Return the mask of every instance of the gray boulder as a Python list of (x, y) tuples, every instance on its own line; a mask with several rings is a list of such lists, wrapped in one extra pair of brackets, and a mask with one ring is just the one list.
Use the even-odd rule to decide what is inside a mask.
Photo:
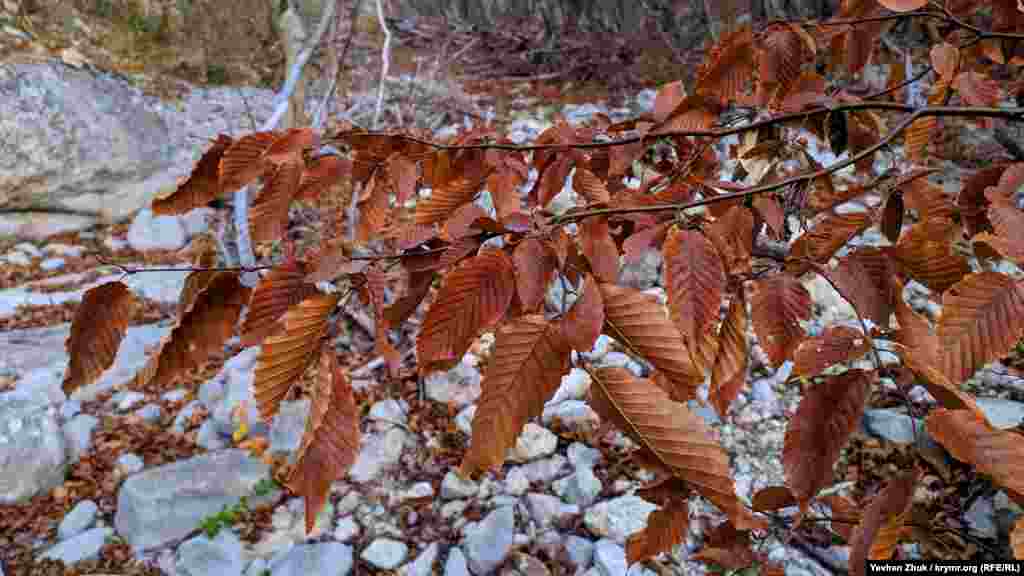
[(335, 542), (308, 544), (295, 546), (282, 556), (275, 558), (270, 564), (270, 569), (272, 576), (304, 576), (314, 574), (322, 576), (345, 576), (351, 572), (353, 565), (353, 553), (351, 547)]
[(176, 565), (178, 572), (186, 576), (203, 576), (215, 574), (219, 576), (240, 576), (245, 566), (245, 556), (242, 544), (236, 535), (229, 530), (221, 530), (213, 540), (202, 534), (185, 542), (179, 547)]
[(496, 509), (486, 516), (464, 539), (463, 546), (470, 570), (477, 575), (489, 574), (502, 564), (509, 553), (514, 542), (515, 530), (515, 512), (513, 507), (505, 506)]
[(57, 421), (56, 412), (54, 408), (12, 392), (0, 395), (0, 504), (11, 504), (25, 501), (38, 493), (49, 490), (63, 482), (67, 452), (64, 438)]
[(68, 565), (97, 557), (107, 539), (113, 535), (113, 531), (109, 528), (103, 527), (97, 527), (81, 533), (69, 539), (63, 541), (50, 548), (41, 555), (41, 559), (49, 559), (58, 560)]
[(260, 460), (252, 458), (243, 450), (225, 450), (206, 454), (143, 471), (126, 479), (119, 489), (117, 511), (114, 520), (116, 530), (132, 547), (144, 549), (160, 545), (185, 535), (198, 526), (202, 519), (238, 502), (242, 496), (248, 496), (250, 505), (257, 506), (273, 500), (277, 492), (260, 497), (252, 495), (256, 483), (269, 476), (269, 467)]

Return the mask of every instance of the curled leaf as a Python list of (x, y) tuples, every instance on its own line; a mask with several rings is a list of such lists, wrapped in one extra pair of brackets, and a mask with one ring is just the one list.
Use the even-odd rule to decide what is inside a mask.
[(65, 346), (69, 357), (69, 364), (62, 383), (62, 390), (69, 396), (80, 387), (92, 383), (113, 364), (137, 303), (134, 293), (122, 282), (109, 282), (87, 290), (77, 308)]
[(228, 147), (232, 145), (233, 141), (228, 135), (220, 134), (213, 144), (203, 155), (196, 164), (188, 178), (176, 188), (172, 194), (155, 199), (152, 204), (152, 210), (155, 215), (163, 215), (184, 214), (195, 208), (204, 206), (221, 195), (222, 191), (220, 184), (219, 171), (220, 161)]
[(792, 358), (794, 352), (805, 337), (805, 332), (799, 322), (811, 319), (811, 301), (810, 296), (803, 284), (796, 278), (788, 274), (781, 274), (766, 279), (753, 282), (754, 290), (751, 300), (751, 312), (754, 330), (758, 337), (758, 341), (767, 354), (773, 365), (778, 366)]
[(573, 306), (561, 321), (563, 334), (570, 346), (579, 352), (590, 352), (599, 337), (605, 320), (604, 305), (600, 289), (597, 282), (592, 275), (587, 275), (582, 288), (582, 293)]

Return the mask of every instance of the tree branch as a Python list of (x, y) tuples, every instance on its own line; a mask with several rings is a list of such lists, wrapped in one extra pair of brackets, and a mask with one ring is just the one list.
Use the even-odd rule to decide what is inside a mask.
[(379, 124), (379, 119), (381, 114), (384, 94), (385, 82), (389, 71), (390, 63), (390, 53), (391, 33), (386, 22), (383, 11), (382, 0), (376, 0), (376, 10), (379, 23), (385, 35), (384, 44), (382, 48), (382, 55), (381, 76), (378, 88), (378, 93), (376, 103), (376, 107), (373, 122), (373, 128), (376, 129)]

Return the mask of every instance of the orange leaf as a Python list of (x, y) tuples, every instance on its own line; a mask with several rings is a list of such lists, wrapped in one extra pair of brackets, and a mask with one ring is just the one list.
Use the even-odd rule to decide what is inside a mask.
[(312, 394), (311, 406), (298, 456), (287, 480), (287, 486), (292, 493), (302, 496), (305, 500), (306, 533), (310, 533), (313, 529), (317, 515), (324, 505), (332, 483), (341, 479), (358, 455), (360, 443), (359, 414), (348, 377), (339, 366), (332, 350), (325, 348), (321, 353), (318, 378)]
[(587, 258), (596, 277), (603, 282), (613, 283), (617, 281), (619, 270), (619, 252), (610, 234), (607, 218), (602, 216), (586, 218), (580, 225), (581, 246), (583, 253)]
[(802, 235), (792, 245), (786, 263), (786, 269), (795, 276), (799, 276), (810, 270), (810, 263), (824, 264), (843, 246), (852, 238), (872, 224), (871, 220), (866, 213), (853, 213), (851, 214), (829, 214)]
[(92, 383), (113, 364), (115, 358), (137, 304), (137, 299), (131, 290), (122, 282), (109, 282), (87, 290), (77, 308), (65, 346), (69, 357), (69, 363), (62, 385), (63, 391), (69, 396), (80, 387)]
[(748, 358), (747, 328), (748, 320), (745, 302), (742, 291), (733, 297), (729, 310), (718, 335), (719, 345), (712, 372), (709, 393), (709, 400), (719, 414), (724, 417), (731, 403), (735, 399), (745, 383)]
[(326, 294), (318, 293), (289, 308), (282, 319), (283, 329), (264, 340), (255, 371), (253, 387), (261, 416), (268, 423), (276, 413), (281, 402), (316, 358), (327, 331), (328, 316), (333, 312), (341, 298), (341, 293)]
[(655, 122), (663, 122), (669, 115), (686, 97), (686, 91), (682, 81), (675, 81), (662, 86), (658, 91), (654, 103), (654, 107), (652, 112)]
[(841, 374), (829, 376), (821, 383), (810, 386), (788, 425), (784, 441), (783, 462), (790, 488), (803, 509), (818, 491), (832, 484), (832, 468), (851, 433), (859, 426), (869, 388), (876, 377), (874, 373), (861, 370), (851, 370)]
[(954, 82), (954, 87), (968, 106), (997, 106), (1002, 96), (999, 83), (973, 70), (959, 73)]
[(374, 171), (362, 192), (358, 203), (359, 211), (359, 217), (356, 238), (362, 243), (378, 236), (379, 232), (386, 226), (389, 207), (389, 201), (390, 187), (379, 171)]
[(256, 132), (242, 137), (234, 141), (225, 151), (220, 161), (219, 172), (219, 178), (222, 193), (228, 193), (243, 187), (264, 174), (267, 166), (264, 160), (264, 155), (269, 148), (281, 134), (277, 132)]
[(497, 250), (487, 250), (471, 258), (449, 273), (444, 284), (426, 313), (417, 341), (417, 357), (421, 372), (428, 372), (433, 364), (439, 362), (458, 362), (480, 332), (495, 325), (504, 315), (516, 290), (514, 266), (506, 254)]
[(742, 206), (732, 206), (724, 215), (717, 219), (708, 228), (708, 237), (715, 247), (723, 262), (725, 272), (730, 275), (741, 275), (750, 273), (751, 259), (751, 252), (753, 245), (754, 218), (750, 210)]
[(804, 39), (788, 25), (771, 26), (758, 50), (759, 100), (763, 106), (770, 102), (777, 103), (781, 96), (785, 95), (800, 76), (802, 66), (807, 55)]
[(1010, 535), (1010, 545), (1012, 549), (1014, 558), (1018, 560), (1024, 560), (1024, 518), (1019, 518), (1015, 524)]
[(696, 85), (696, 93), (719, 99), (724, 104), (731, 100), (736, 100), (742, 95), (745, 85), (753, 75), (754, 67), (753, 35), (749, 26), (745, 26), (723, 37), (710, 50), (697, 74)]
[(590, 352), (601, 332), (605, 319), (604, 306), (599, 285), (592, 275), (587, 275), (584, 281), (581, 294), (572, 307), (566, 314), (561, 323), (564, 336), (571, 347), (581, 353)]
[(583, 196), (589, 203), (606, 203), (610, 201), (610, 195), (604, 182), (590, 170), (577, 165), (572, 182), (573, 189)]
[(556, 264), (554, 254), (543, 244), (538, 239), (528, 238), (518, 244), (514, 250), (512, 256), (516, 271), (515, 281), (519, 298), (524, 310), (535, 311), (543, 304), (546, 290), (556, 270)]
[(942, 42), (933, 46), (930, 52), (930, 57), (932, 66), (940, 77), (940, 82), (947, 83), (951, 82), (956, 74), (959, 67), (959, 51), (955, 46), (947, 42)]
[(736, 498), (727, 454), (712, 437), (702, 418), (689, 411), (685, 405), (672, 401), (664, 390), (648, 379), (637, 378), (623, 368), (605, 367), (594, 371), (591, 404), (602, 420), (611, 421), (655, 459), (660, 466), (691, 485), (702, 495), (728, 514), (738, 527), (746, 522), (735, 522), (743, 518), (746, 511)]
[(890, 284), (893, 274), (888, 248), (881, 249), (873, 247), (860, 247), (841, 259), (834, 269), (823, 269), (844, 299), (850, 302), (861, 317), (868, 319), (881, 326), (888, 326), (892, 308), (890, 294)]
[(811, 301), (809, 293), (798, 279), (788, 274), (782, 274), (753, 282), (754, 290), (751, 300), (751, 311), (753, 326), (759, 342), (774, 366), (778, 366), (787, 360), (792, 359), (793, 353), (805, 337), (805, 332), (800, 324), (801, 320), (809, 320), (811, 315)]
[(186, 278), (182, 290), (179, 296), (177, 308), (176, 317), (180, 320), (191, 308), (200, 294), (205, 291), (209, 284), (217, 275), (218, 271), (201, 270), (191, 272)]
[(418, 176), (417, 166), (416, 162), (404, 154), (396, 153), (389, 158), (386, 169), (391, 181), (391, 186), (394, 190), (396, 195), (396, 205), (402, 207), (408, 199), (417, 197), (416, 192)]
[(752, 509), (756, 512), (771, 512), (788, 507), (798, 506), (798, 502), (788, 487), (784, 486), (770, 486), (759, 490), (752, 496)]
[(500, 465), (504, 462), (507, 451), (514, 445), (523, 427), (529, 419), (540, 415), (544, 405), (557, 391), (563, 375), (568, 373), (570, 349), (557, 323), (550, 323), (540, 315), (518, 317), (502, 325), (497, 332), (494, 347), (495, 352), (484, 376), (482, 387), (483, 392), (472, 424), (474, 440), (462, 463), (462, 473), (468, 475)]
[(942, 372), (955, 384), (961, 383), (990, 361), (1004, 357), (1024, 335), (1024, 284), (1003, 274), (992, 272), (981, 272), (968, 275), (944, 294), (942, 312), (937, 329), (941, 354)]
[(904, 523), (909, 515), (918, 474), (917, 469), (905, 473), (893, 480), (878, 494), (873, 498), (865, 510), (862, 519), (852, 533), (850, 559), (851, 573), (855, 576), (864, 576), (867, 558), (877, 560), (890, 558), (900, 537), (904, 535)]
[(1017, 492), (1024, 492), (1024, 453), (1021, 449), (1021, 435), (1015, 432), (995, 429), (986, 422), (982, 416), (970, 410), (952, 410), (941, 408), (932, 411), (926, 421), (928, 433), (958, 460), (976, 466), (978, 472), (992, 476), (993, 480), (1004, 487)]
[(303, 171), (296, 196), (304, 200), (313, 200), (317, 198), (334, 184), (339, 183), (345, 176), (351, 176), (352, 170), (352, 162), (347, 159), (332, 155), (324, 155), (318, 157)]
[(722, 267), (722, 261), (711, 242), (698, 232), (673, 228), (663, 246), (666, 288), (670, 315), (691, 354), (692, 359), (701, 373), (713, 363), (713, 351), (710, 358), (700, 353), (701, 345), (709, 333), (714, 333), (726, 280)]
[(832, 365), (852, 361), (867, 353), (871, 346), (870, 341), (860, 330), (842, 325), (829, 325), (820, 336), (812, 337), (805, 340), (799, 345), (794, 354), (794, 366), (791, 375), (810, 378), (818, 375)]
[(953, 249), (953, 242), (959, 234), (959, 228), (949, 219), (932, 218), (918, 223), (905, 232), (893, 252), (893, 257), (909, 275), (936, 292), (943, 292), (964, 278), (971, 270), (966, 257)]
[(260, 280), (253, 293), (246, 319), (242, 327), (241, 344), (246, 347), (256, 345), (281, 328), (279, 320), (289, 309), (303, 300), (318, 293), (314, 285), (305, 280), (305, 269), (299, 261), (289, 260), (273, 269)]
[(429, 225), (447, 220), (457, 208), (473, 200), (484, 181), (477, 179), (462, 176), (452, 180), (443, 186), (433, 188), (429, 198), (419, 200), (416, 207), (414, 223), (421, 225)]
[(240, 284), (237, 274), (230, 272), (220, 272), (209, 283), (204, 291), (198, 296), (188, 312), (183, 315), (156, 357), (155, 371), (147, 382), (160, 389), (171, 383), (178, 375), (197, 366), (213, 352), (222, 350), (223, 345), (233, 333), (243, 306), (249, 301), (250, 289)]
[(878, 0), (879, 4), (887, 8), (896, 12), (906, 12), (919, 9), (927, 5), (927, 0)]
[(685, 500), (673, 500), (666, 506), (649, 514), (647, 518), (647, 526), (641, 531), (630, 535), (627, 542), (627, 559), (630, 564), (653, 557), (663, 552), (670, 552), (673, 546), (684, 542), (687, 533), (689, 514), (689, 503)]
[(605, 306), (605, 333), (621, 342), (633, 353), (646, 359), (665, 375), (674, 389), (676, 398), (695, 398), (697, 388), (703, 381), (703, 375), (697, 372), (678, 330), (666, 315), (664, 309), (654, 298), (634, 289), (602, 282), (599, 286)]
[(301, 159), (294, 158), (279, 165), (250, 208), (250, 234), (254, 242), (273, 241), (283, 238), (286, 234), (288, 222), (288, 208), (298, 190), (303, 168)]
[(204, 206), (222, 194), (219, 176), (219, 167), (221, 159), (228, 147), (232, 145), (233, 141), (228, 135), (220, 134), (213, 144), (203, 155), (197, 163), (189, 176), (172, 194), (156, 199), (152, 202), (152, 210), (155, 215), (161, 215), (184, 214), (197, 207)]

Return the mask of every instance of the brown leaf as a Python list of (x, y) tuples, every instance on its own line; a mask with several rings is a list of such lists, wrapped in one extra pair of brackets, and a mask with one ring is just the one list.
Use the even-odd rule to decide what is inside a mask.
[(988, 215), (995, 232), (1018, 251), (1024, 250), (1024, 211), (1020, 210), (1013, 199), (1004, 194), (997, 188), (988, 188), (985, 193), (986, 198), (989, 202)]
[(954, 87), (968, 106), (997, 106), (1002, 96), (999, 83), (976, 71), (970, 70), (958, 74), (954, 82)]
[(611, 198), (608, 190), (604, 182), (589, 169), (577, 166), (572, 182), (573, 189), (583, 196), (590, 203), (605, 203), (609, 202)]
[(877, 376), (873, 373), (861, 370), (851, 370), (844, 373), (826, 377), (824, 382), (812, 385), (807, 390), (787, 428), (783, 451), (783, 463), (789, 486), (803, 509), (821, 488), (831, 485), (833, 479), (832, 468), (850, 435), (859, 426), (869, 388)]
[(743, 509), (737, 500), (730, 471), (728, 455), (712, 437), (702, 418), (689, 411), (685, 405), (672, 401), (664, 391), (650, 380), (637, 378), (625, 369), (605, 366), (592, 373), (593, 379), (591, 405), (603, 420), (610, 421), (655, 458), (661, 466), (689, 484), (735, 520)]
[(186, 180), (178, 186), (172, 194), (156, 199), (152, 202), (152, 210), (155, 215), (163, 215), (184, 214), (195, 208), (204, 206), (214, 199), (219, 197), (222, 192), (220, 184), (219, 171), (220, 161), (228, 147), (232, 145), (233, 141), (229, 136), (221, 134), (199, 160)]
[(432, 189), (430, 197), (418, 201), (416, 208), (414, 222), (420, 225), (429, 225), (447, 220), (450, 215), (459, 207), (473, 200), (484, 182), (482, 180), (464, 177), (457, 177), (442, 187), (436, 187)]
[(581, 246), (583, 253), (587, 258), (594, 274), (600, 281), (612, 283), (617, 281), (619, 270), (619, 254), (615, 243), (610, 234), (607, 218), (602, 216), (586, 218), (580, 225)]
[(978, 233), (993, 230), (987, 216), (988, 201), (985, 196), (985, 192), (988, 187), (997, 186), (1003, 173), (1007, 168), (1008, 164), (996, 164), (981, 169), (964, 177), (960, 192), (957, 199), (957, 204), (968, 235), (973, 236)]
[(230, 193), (250, 183), (257, 178), (263, 175), (268, 166), (263, 160), (266, 152), (276, 139), (281, 135), (277, 132), (256, 132), (244, 136), (234, 141), (225, 151), (221, 159), (219, 167), (219, 178), (222, 193)]
[(753, 282), (754, 290), (751, 300), (751, 312), (754, 330), (761, 346), (765, 351), (774, 366), (778, 366), (787, 360), (792, 359), (793, 353), (806, 336), (800, 322), (811, 319), (811, 301), (809, 293), (798, 279), (788, 274), (781, 274)]
[(217, 276), (218, 271), (199, 270), (191, 272), (186, 278), (178, 300), (176, 316), (179, 320), (191, 309), (199, 295), (204, 291), (210, 283)]
[(516, 290), (514, 265), (504, 252), (497, 250), (487, 250), (471, 258), (450, 273), (427, 312), (417, 339), (417, 357), (422, 373), (429, 371), (433, 363), (459, 361), (479, 332), (496, 324), (504, 315)]
[(664, 309), (654, 298), (634, 289), (602, 282), (599, 286), (605, 307), (605, 333), (623, 343), (629, 351), (647, 360), (665, 375), (679, 398), (695, 398), (697, 388), (703, 381), (703, 375), (697, 372), (678, 330), (666, 315)]
[(723, 261), (725, 272), (732, 276), (749, 274), (751, 270), (751, 254), (753, 243), (754, 218), (750, 210), (742, 206), (733, 206), (722, 216), (714, 221), (708, 228), (708, 236)]
[(759, 490), (752, 496), (752, 509), (756, 512), (773, 512), (788, 507), (798, 506), (797, 500), (793, 494), (787, 486), (769, 486)]
[(1002, 236), (996, 236), (987, 232), (976, 234), (971, 240), (976, 254), (981, 258), (980, 251), (986, 247), (994, 251), (1001, 257), (1011, 260), (1019, 266), (1024, 265), (1024, 245), (1019, 244), (1008, 239)]
[(994, 272), (981, 272), (968, 275), (943, 295), (943, 306), (937, 329), (941, 354), (942, 371), (955, 385), (965, 381), (980, 368), (992, 360), (1004, 357), (1024, 335), (1024, 285), (1006, 275)]
[(731, 100), (738, 100), (743, 93), (747, 82), (753, 77), (754, 65), (753, 35), (749, 26), (745, 26), (722, 37), (709, 52), (697, 73), (696, 86), (696, 93), (718, 99), (722, 104), (726, 104)]
[(348, 159), (332, 155), (323, 155), (316, 158), (302, 173), (296, 196), (304, 200), (312, 200), (316, 199), (333, 185), (342, 181), (343, 178), (351, 176), (352, 172), (352, 162)]
[(704, 372), (714, 360), (713, 352), (707, 357), (701, 353), (702, 344), (709, 333), (714, 334), (726, 280), (722, 267), (722, 261), (711, 242), (698, 232), (674, 228), (670, 232), (663, 247), (665, 280), (670, 316), (678, 329), (698, 371)]
[(321, 353), (318, 378), (312, 394), (310, 411), (296, 461), (287, 479), (287, 486), (292, 493), (303, 497), (305, 501), (306, 533), (312, 532), (317, 516), (324, 505), (332, 483), (341, 479), (357, 457), (360, 446), (359, 414), (348, 377), (339, 367), (333, 351), (325, 347)]
[(282, 319), (283, 329), (264, 340), (255, 371), (253, 389), (261, 417), (268, 423), (277, 412), (281, 402), (307, 369), (316, 359), (327, 331), (329, 315), (333, 312), (341, 298), (341, 293), (318, 293), (289, 308)]
[(795, 276), (799, 276), (810, 270), (810, 263), (824, 264), (842, 247), (852, 238), (872, 224), (868, 215), (864, 213), (853, 213), (851, 214), (829, 214), (797, 239), (792, 245), (786, 261), (786, 270), (790, 272)]
[(1010, 535), (1010, 545), (1013, 552), (1013, 557), (1018, 560), (1024, 560), (1024, 517), (1017, 519)]
[(881, 225), (881, 231), (890, 242), (895, 244), (898, 241), (902, 227), (904, 214), (903, 194), (896, 192), (891, 194), (887, 200), (883, 214)]
[(970, 271), (970, 266), (965, 256), (953, 250), (953, 243), (960, 230), (951, 220), (934, 218), (926, 221), (918, 222), (905, 232), (893, 252), (893, 257), (912, 277), (936, 292), (943, 292), (964, 278)]
[(686, 97), (686, 90), (682, 81), (675, 81), (664, 85), (658, 91), (654, 103), (654, 107), (652, 112), (655, 122), (663, 122), (669, 115)]
[(480, 230), (472, 226), (478, 219), (487, 217), (487, 212), (480, 206), (475, 203), (471, 203), (463, 205), (458, 208), (446, 219), (442, 228), (441, 239), (448, 241), (453, 242), (467, 236), (479, 234)]
[(253, 293), (249, 305), (249, 309), (241, 330), (241, 344), (246, 347), (257, 345), (267, 337), (282, 328), (279, 321), (288, 310), (303, 300), (318, 293), (316, 287), (305, 279), (306, 273), (304, 266), (299, 261), (289, 260), (273, 269), (260, 280)]
[(932, 411), (926, 421), (928, 433), (958, 460), (975, 466), (979, 473), (990, 475), (997, 484), (1019, 493), (1024, 491), (1024, 454), (1021, 450), (1021, 435), (1015, 432), (995, 429), (981, 416), (972, 410), (952, 410), (941, 408)]
[(138, 302), (132, 291), (122, 282), (109, 282), (87, 290), (77, 308), (65, 346), (70, 361), (62, 383), (63, 392), (69, 396), (77, 389), (93, 382), (112, 365)]
[(778, 102), (785, 95), (800, 76), (802, 66), (808, 54), (802, 37), (791, 26), (780, 25), (770, 27), (766, 33), (758, 51), (759, 100), (763, 106), (771, 102)]
[(626, 546), (627, 550), (627, 561), (631, 564), (654, 557), (663, 552), (670, 552), (673, 546), (684, 542), (687, 534), (689, 515), (689, 505), (686, 499), (672, 501), (666, 506), (650, 513), (647, 518), (647, 525), (644, 529), (629, 536)]
[(358, 203), (359, 215), (356, 237), (359, 242), (366, 242), (378, 236), (387, 223), (388, 213), (390, 209), (390, 189), (389, 185), (379, 170), (373, 172), (360, 195), (360, 199)]
[(959, 67), (959, 52), (956, 47), (948, 42), (943, 42), (933, 46), (930, 52), (930, 57), (932, 66), (940, 77), (940, 81), (947, 83), (951, 82), (956, 74)]
[(904, 521), (908, 517), (913, 499), (913, 493), (918, 477), (917, 469), (903, 473), (893, 480), (878, 494), (874, 497), (866, 508), (862, 518), (852, 533), (850, 559), (851, 573), (855, 576), (865, 576), (866, 559), (889, 559), (903, 533)]
[(833, 324), (828, 326), (820, 336), (812, 337), (805, 340), (799, 345), (794, 354), (794, 366), (791, 375), (811, 378), (818, 375), (832, 365), (852, 361), (862, 356), (870, 350), (871, 342), (860, 330), (846, 326)]
[(473, 442), (462, 463), (462, 473), (468, 475), (500, 465), (504, 462), (507, 451), (514, 445), (523, 427), (529, 419), (540, 415), (544, 405), (558, 389), (562, 376), (568, 372), (570, 347), (560, 331), (559, 324), (547, 322), (542, 315), (531, 315), (514, 319), (501, 326), (497, 331), (494, 348), (495, 352), (484, 376), (482, 387), (483, 391), (473, 423), (473, 437), (479, 440)]
[(258, 242), (279, 240), (285, 236), (287, 231), (289, 205), (297, 192), (303, 168), (301, 160), (297, 157), (280, 163), (250, 208), (250, 233), (253, 241)]
[(671, 223), (660, 223), (653, 226), (646, 227), (632, 233), (622, 244), (623, 255), (625, 264), (637, 263), (646, 251), (661, 245), (665, 238)]
[(398, 298), (385, 310), (384, 315), (390, 325), (397, 326), (403, 323), (416, 309), (426, 296), (433, 282), (435, 274), (433, 270), (411, 271), (407, 278), (407, 286), (403, 295)]
[(240, 284), (237, 274), (230, 272), (219, 272), (217, 277), (213, 278), (172, 331), (156, 358), (155, 371), (147, 383), (158, 389), (163, 389), (182, 373), (197, 366), (213, 352), (222, 350), (223, 345), (232, 335), (242, 309), (249, 299), (250, 289)]
[(741, 292), (734, 296), (718, 336), (720, 342), (712, 371), (709, 393), (709, 401), (719, 414), (724, 418), (731, 403), (737, 397), (745, 382), (748, 360), (747, 326), (748, 320), (745, 301)]
[(582, 353), (589, 352), (593, 347), (601, 332), (605, 319), (604, 305), (599, 285), (592, 275), (587, 275), (582, 286), (581, 294), (572, 307), (561, 321), (562, 332), (568, 344), (574, 349)]
[(516, 272), (515, 281), (519, 298), (524, 310), (535, 311), (543, 304), (547, 287), (554, 276), (557, 264), (553, 253), (537, 239), (527, 238), (518, 244), (514, 250), (512, 256)]
[(396, 205), (402, 207), (408, 199), (417, 197), (416, 190), (417, 186), (418, 174), (417, 165), (415, 161), (404, 154), (396, 153), (389, 158), (386, 168), (388, 174), (391, 180), (391, 186), (394, 190), (396, 194)]
[(890, 285), (893, 274), (888, 248), (860, 247), (839, 260), (835, 269), (823, 269), (844, 299), (850, 302), (861, 317), (868, 319), (880, 326), (888, 327), (892, 308), (890, 294)]

